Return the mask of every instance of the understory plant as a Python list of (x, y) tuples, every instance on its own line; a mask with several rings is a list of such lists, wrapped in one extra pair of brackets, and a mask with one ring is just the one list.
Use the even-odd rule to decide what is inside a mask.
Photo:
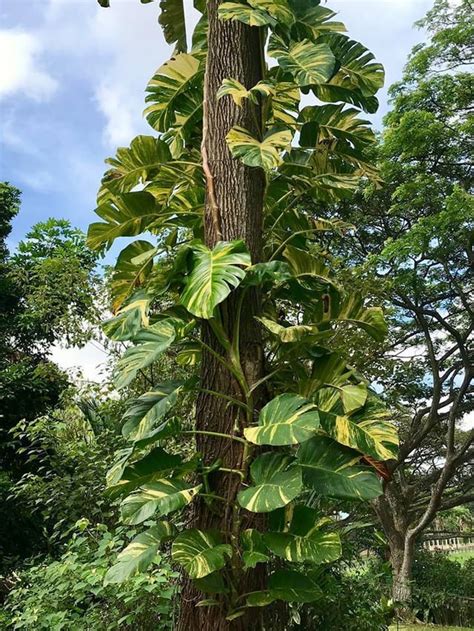
[[(128, 442), (108, 475), (109, 494), (121, 498), (122, 523), (141, 530), (105, 576), (106, 583), (119, 583), (154, 564), (159, 549), (171, 541), (171, 558), (185, 573), (179, 629), (263, 628), (262, 610), (270, 605), (276, 627), (275, 601), (305, 603), (321, 599), (320, 566), (336, 561), (342, 552), (338, 524), (340, 501), (368, 501), (381, 494), (385, 461), (395, 456), (398, 436), (387, 412), (367, 382), (331, 346), (339, 329), (355, 327), (381, 341), (387, 330), (381, 310), (339, 283), (324, 247), (324, 233), (351, 230), (351, 226), (325, 218), (325, 204), (351, 196), (363, 177), (377, 181), (377, 172), (365, 154), (375, 137), (360, 113), (377, 109), (376, 91), (383, 85), (383, 69), (364, 46), (350, 39), (333, 11), (314, 0), (250, 0), (246, 2), (194, 2), (202, 16), (191, 39), (186, 36), (183, 2), (170, 0), (159, 3), (166, 40), (177, 45), (173, 57), (158, 69), (148, 85), (146, 118), (158, 135), (139, 136), (111, 158), (98, 195), (98, 221), (89, 227), (89, 247), (105, 251), (120, 237), (138, 237), (119, 253), (112, 281), (113, 316), (103, 327), (110, 340), (128, 345), (115, 371), (115, 386), (123, 390), (141, 378), (164, 356), (190, 368), (190, 378), (162, 383), (132, 399), (124, 415), (123, 434)], [(195, 395), (195, 420), (191, 428), (173, 413), (181, 397)], [(191, 457), (183, 458), (176, 446), (193, 446)], [(306, 210), (305, 200), (315, 201), (322, 215)], [(326, 511), (317, 510), (317, 498), (325, 498)]]

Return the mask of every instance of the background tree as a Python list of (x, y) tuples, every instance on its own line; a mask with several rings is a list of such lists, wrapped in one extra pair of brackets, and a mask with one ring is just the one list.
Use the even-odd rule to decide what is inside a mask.
[(14, 555), (28, 556), (42, 538), (33, 535), (35, 527), (27, 511), (15, 510), (15, 503), (5, 501), (10, 493), (12, 484), (31, 468), (26, 459), (12, 444), (11, 430), (21, 420), (28, 424), (55, 407), (68, 386), (68, 376), (47, 358), (52, 345), (56, 343), (82, 344), (88, 339), (96, 308), (94, 301), (97, 279), (94, 272), (97, 256), (85, 246), (85, 236), (79, 231), (73, 229), (67, 221), (52, 219), (36, 225), (19, 245), (16, 252), (10, 256), (5, 241), (11, 229), (11, 221), (20, 208), (20, 191), (3, 182), (0, 187), (1, 242), (0, 247), (0, 444), (2, 509), (1, 530), (2, 561), (6, 562)]
[(366, 187), (357, 204), (345, 205), (339, 216), (357, 227), (348, 252), (346, 240), (341, 249), (344, 260), (361, 264), (361, 284), (379, 300), (385, 299), (391, 310), (391, 333), (385, 346), (375, 346), (369, 353), (353, 354), (350, 360), (362, 367), (379, 385), (388, 404), (398, 411), (401, 442), (398, 458), (389, 465), (391, 477), (384, 487), (384, 494), (373, 503), (389, 543), (394, 574), (394, 596), (398, 601), (409, 602), (411, 570), (416, 541), (440, 511), (472, 501), (474, 496), (473, 471), (473, 432), (463, 421), (473, 409), (473, 378), (472, 239), (474, 208), (472, 196), (472, 111), (473, 77), (466, 65), (473, 62), (473, 27), (471, 2), (451, 3), (439, 0), (419, 25), (428, 30), (430, 41), (413, 48), (402, 81), (391, 88), (392, 110), (386, 118), (379, 158), (384, 185), (380, 191)]
[[(323, 232), (344, 229), (344, 223), (312, 218), (301, 203), (305, 196), (321, 202), (351, 196), (362, 177), (378, 177), (364, 150), (375, 140), (367, 122), (359, 117), (360, 109), (376, 111), (376, 92), (383, 82), (383, 69), (362, 45), (349, 39), (332, 11), (315, 1), (196, 2), (202, 14), (188, 54), (182, 2), (160, 2), (166, 37), (180, 52), (157, 70), (148, 87), (146, 117), (161, 137), (139, 136), (108, 161), (112, 168), (104, 176), (96, 210), (101, 220), (89, 226), (89, 245), (103, 250), (119, 237), (152, 232), (156, 239), (134, 241), (120, 253), (112, 282), (115, 317), (104, 325), (112, 340), (133, 342), (118, 363), (116, 387), (126, 388), (165, 352), (200, 369), (195, 378), (163, 383), (132, 401), (124, 417), (123, 432), (129, 442), (109, 474), (110, 491), (125, 496), (121, 506), (123, 522), (134, 526), (155, 519), (121, 554), (105, 581), (120, 582), (151, 564), (162, 540), (172, 539), (172, 557), (187, 573), (177, 629), (236, 629), (263, 628), (262, 609), (276, 601), (308, 602), (319, 597), (318, 566), (338, 558), (341, 544), (336, 521), (339, 500), (363, 501), (381, 494), (380, 480), (370, 465), (394, 456), (398, 437), (377, 397), (332, 348), (332, 340), (341, 328), (354, 326), (381, 340), (386, 328), (380, 308), (365, 306), (362, 296), (350, 292), (339, 283), (321, 245)], [(196, 395), (196, 421), (191, 431), (172, 416), (172, 408), (184, 391)], [(177, 458), (171, 438), (196, 436), (196, 448), (191, 459)], [(301, 92), (312, 92), (324, 105), (299, 106)], [(328, 496), (330, 504), (320, 511), (315, 497)], [(171, 511), (185, 510), (174, 522), (163, 520)], [(272, 627), (278, 626), (278, 607), (271, 607)], [(268, 68), (263, 52), (279, 62)], [(304, 575), (293, 568), (307, 565)]]

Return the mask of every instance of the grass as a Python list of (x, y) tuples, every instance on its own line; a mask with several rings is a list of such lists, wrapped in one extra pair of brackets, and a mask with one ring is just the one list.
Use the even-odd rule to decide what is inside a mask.
[(466, 551), (449, 553), (448, 557), (450, 560), (459, 562), (461, 565), (465, 563), (468, 559), (474, 558), (474, 550), (470, 550)]

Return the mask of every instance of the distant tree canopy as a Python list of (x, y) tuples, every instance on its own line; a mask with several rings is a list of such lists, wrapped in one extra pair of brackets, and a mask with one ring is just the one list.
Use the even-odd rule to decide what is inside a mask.
[[(11, 482), (20, 477), (27, 467), (31, 468), (12, 446), (10, 430), (20, 421), (31, 422), (57, 405), (61, 395), (68, 385), (68, 376), (47, 358), (54, 343), (83, 344), (89, 338), (91, 322), (95, 320), (95, 300), (97, 279), (95, 275), (96, 257), (85, 245), (85, 237), (79, 230), (73, 229), (68, 221), (52, 219), (34, 226), (12, 255), (8, 252), (6, 240), (11, 230), (11, 222), (20, 209), (20, 191), (7, 183), (0, 183), (0, 457), (1, 467), (0, 493), (5, 513), (0, 515), (1, 529), (6, 528), (6, 533), (0, 532), (3, 555), (31, 552), (31, 539), (29, 535), (29, 518), (15, 511), (14, 505), (3, 500), (8, 496)], [(18, 527), (11, 528), (15, 521)]]
[(392, 478), (385, 486), (384, 495), (375, 501), (375, 507), (389, 541), (396, 575), (401, 573), (402, 589), (396, 594), (399, 599), (407, 595), (413, 548), (417, 538), (441, 510), (472, 501), (474, 497), (473, 446), (474, 434), (462, 424), (466, 414), (474, 409), (472, 361), (473, 357), (472, 253), (474, 221), (472, 140), (474, 127), (472, 100), (474, 89), (474, 78), (466, 65), (473, 61), (474, 24), (468, 0), (455, 4), (440, 0), (419, 24), (429, 31), (430, 41), (414, 48), (401, 81), (391, 88), (392, 109), (386, 118), (382, 141), (378, 150), (383, 186), (378, 189), (370, 185), (364, 188), (357, 201), (340, 207), (340, 218), (356, 226), (349, 248), (346, 239), (338, 252), (344, 262), (359, 263), (361, 287), (372, 292), (374, 299), (385, 300), (392, 324), (386, 345), (365, 345), (351, 357), (377, 383), (387, 401), (398, 414), (401, 442), (398, 458), (390, 464)]

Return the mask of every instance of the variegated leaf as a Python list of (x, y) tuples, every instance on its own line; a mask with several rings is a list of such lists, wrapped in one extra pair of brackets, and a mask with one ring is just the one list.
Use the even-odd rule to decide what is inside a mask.
[(157, 510), (160, 516), (165, 516), (171, 512), (182, 508), (191, 502), (200, 490), (201, 485), (192, 487), (187, 483), (181, 480), (175, 479), (164, 479), (145, 485), (136, 492), (127, 497), (121, 504), (121, 516), (124, 523), (131, 525), (136, 525), (150, 518)]
[(330, 439), (322, 436), (318, 436), (302, 444), (297, 452), (297, 462), (302, 469), (305, 485), (316, 490), (320, 495), (351, 500), (371, 500), (383, 493), (381, 483), (376, 474), (369, 468), (359, 464), (361, 456), (352, 450), (342, 446)]
[(301, 469), (294, 465), (292, 458), (284, 454), (270, 452), (260, 456), (251, 464), (251, 477), (255, 485), (238, 493), (238, 499), (240, 505), (248, 511), (262, 513), (269, 512), (286, 505), (298, 496), (302, 490), (302, 484)]
[(319, 426), (319, 415), (315, 405), (299, 395), (287, 393), (280, 395), (268, 403), (261, 411), (259, 417), (259, 426), (246, 428), (244, 432), (245, 438), (250, 442), (260, 445), (270, 445), (277, 446), (298, 444), (312, 437)]
[(223, 543), (221, 537), (217, 532), (207, 531), (203, 531), (196, 529), (190, 529), (177, 536), (172, 545), (172, 559), (181, 565), (192, 579), (200, 579), (209, 575), (214, 572), (223, 568), (226, 563), (226, 558), (232, 557), (232, 547), (228, 544)]

